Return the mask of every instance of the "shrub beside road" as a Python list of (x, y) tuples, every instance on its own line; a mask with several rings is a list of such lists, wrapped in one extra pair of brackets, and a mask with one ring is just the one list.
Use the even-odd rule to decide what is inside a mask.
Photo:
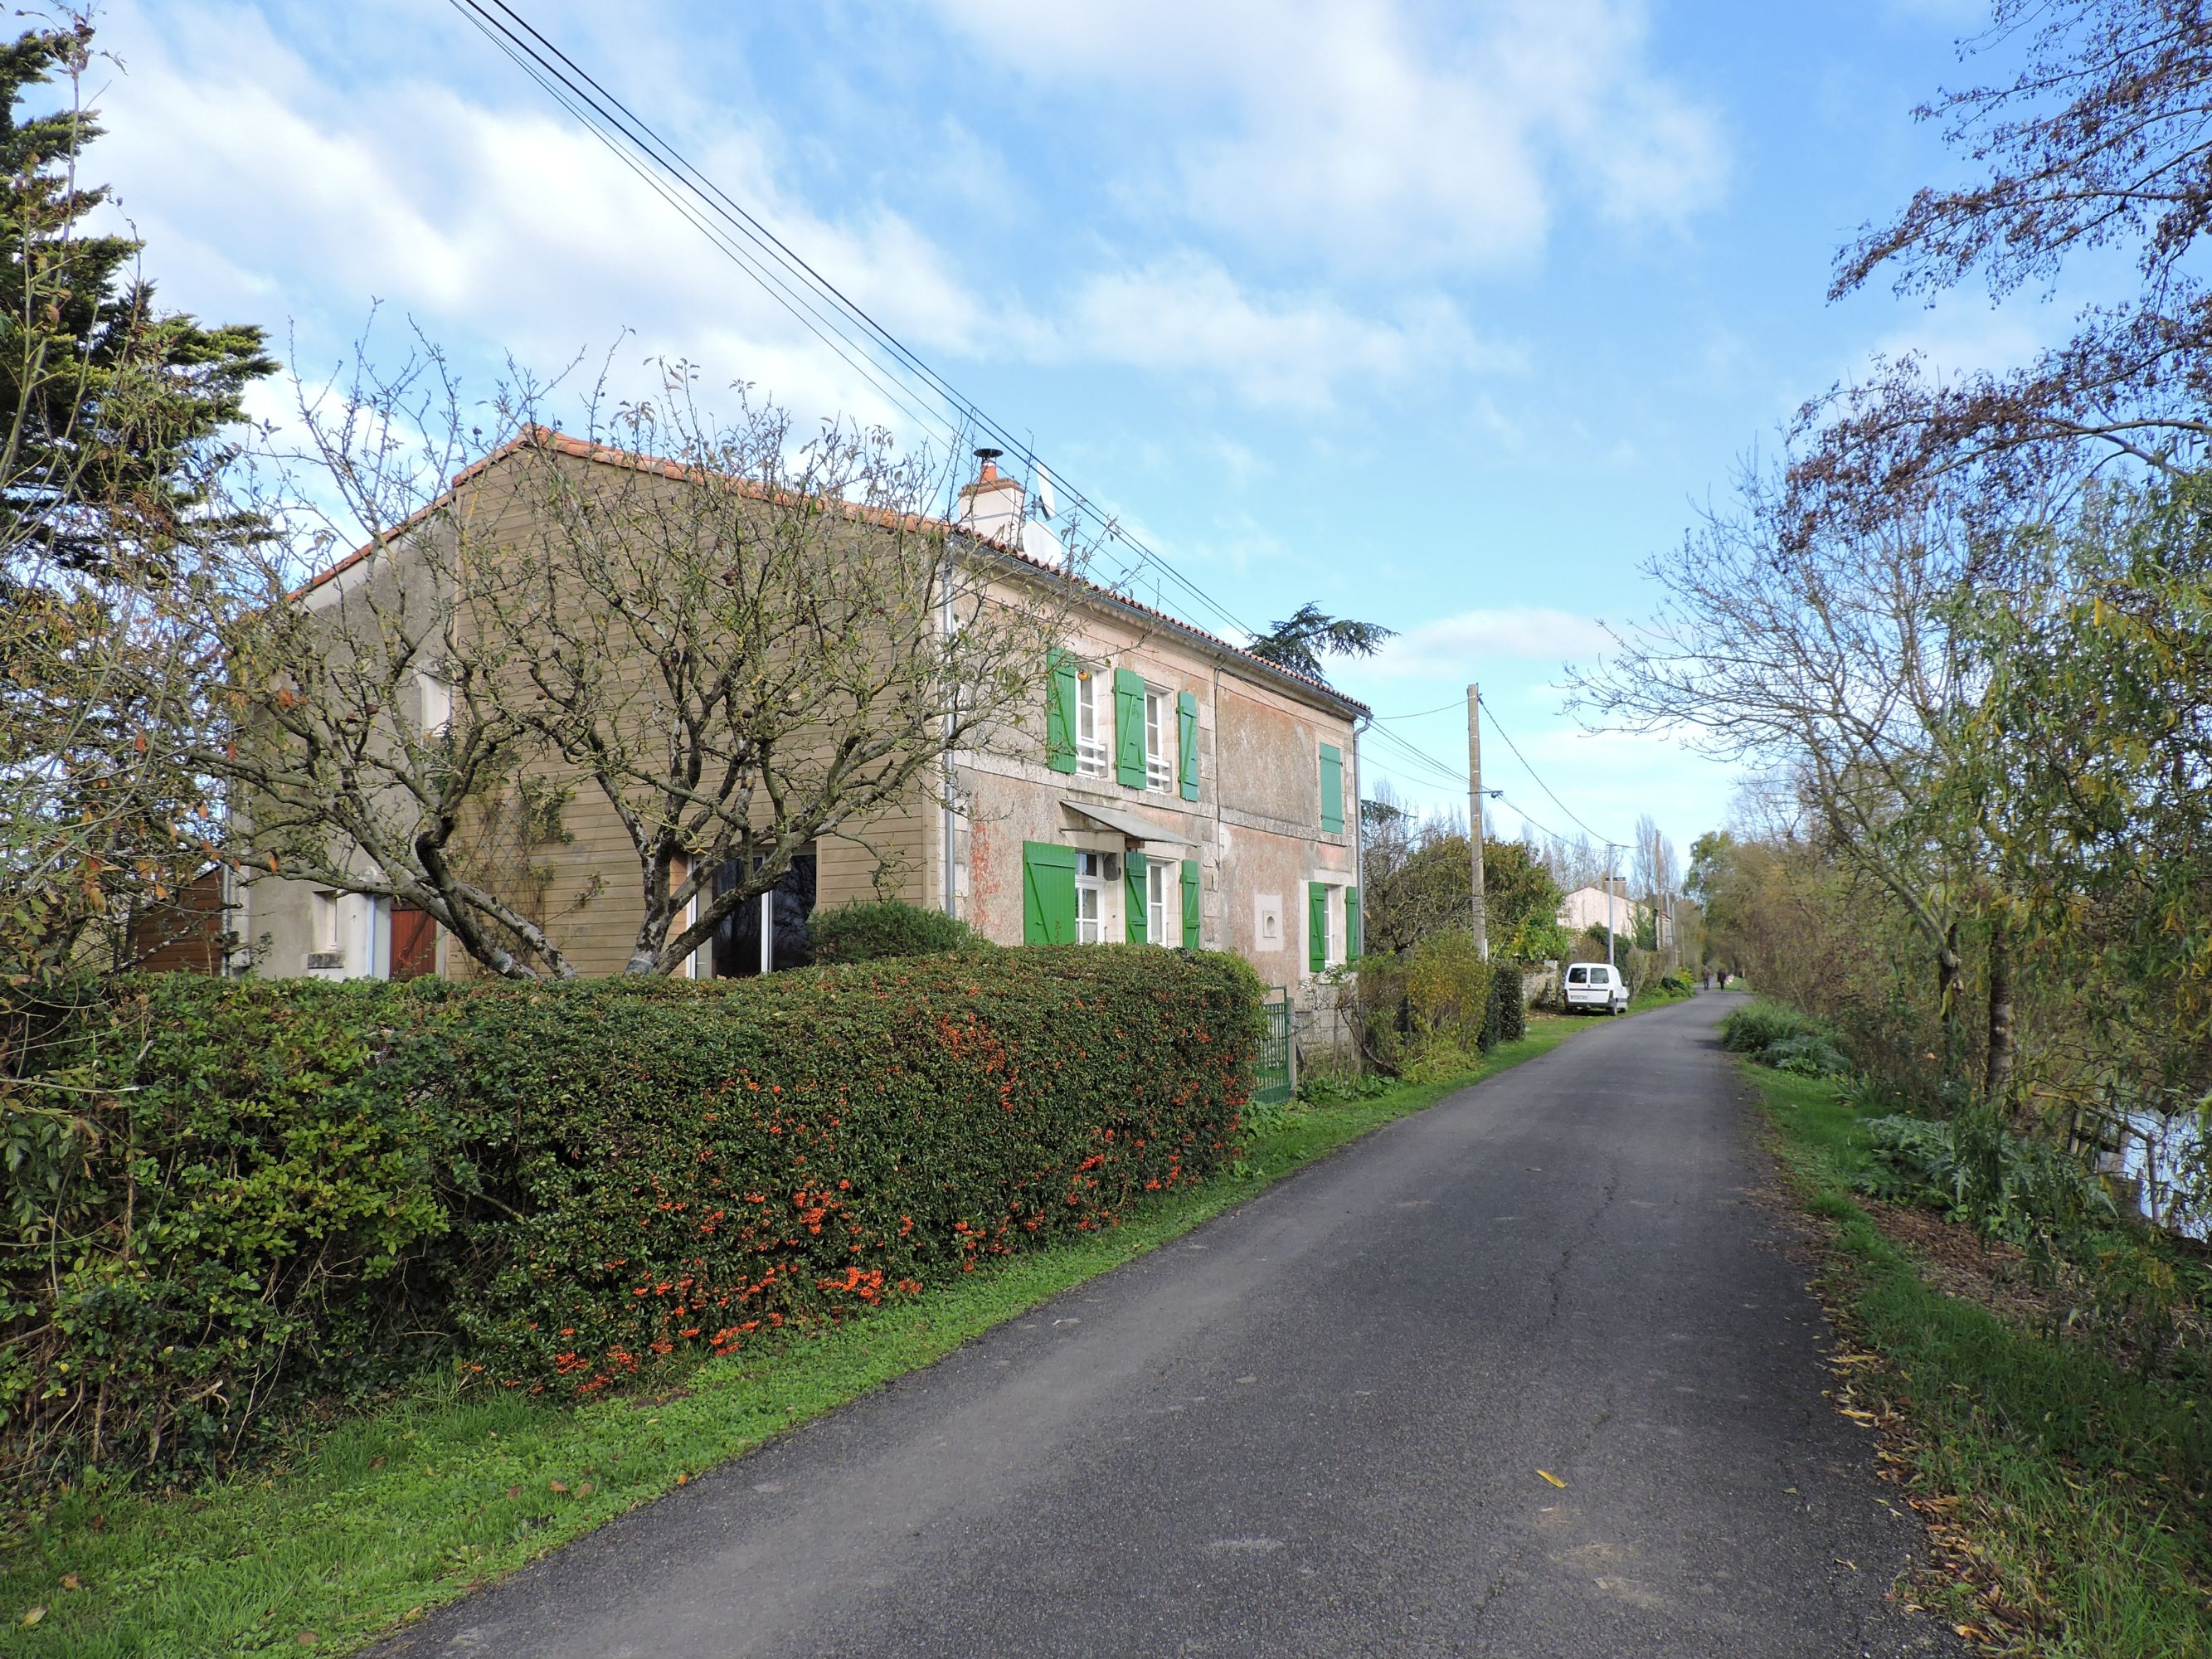
[(2123, 1654), (2190, 1659), (2212, 1655), (2212, 1422), (2208, 1422), (2206, 1333), (2192, 1319), (2206, 1272), (2202, 1251), (2128, 1227), (2087, 1194), (2080, 1172), (2043, 1170), (2050, 1148), (1961, 1115), (1908, 1121), (1925, 1133), (1906, 1133), (1891, 1101), (1819, 1063), (1832, 1034), (1790, 1010), (1759, 1004), (1732, 1016), (1725, 1037), (1761, 1063), (1747, 1065), (1805, 1206), (1826, 1224), (1831, 1249), (1823, 1290), (1845, 1342), (1837, 1363), (1838, 1407), (1886, 1430), (1883, 1461), (1928, 1525), (1943, 1569), (1914, 1589), (1985, 1651), (2096, 1659)]
[(1498, 1046), (1466, 1078), (1291, 1108), (1247, 1135), (1237, 1167), (1158, 1194), (1146, 1209), (1097, 1231), (1065, 1230), (1059, 1242), (809, 1332), (788, 1328), (738, 1352), (672, 1370), (654, 1386), (562, 1405), (520, 1391), (458, 1388), (449, 1376), (417, 1381), (370, 1413), (334, 1425), (295, 1425), (268, 1462), (186, 1491), (149, 1496), (100, 1477), (77, 1484), (17, 1524), (0, 1563), (0, 1620), (11, 1625), (40, 1610), (40, 1651), (102, 1656), (247, 1653), (293, 1646), (312, 1633), (317, 1652), (342, 1652), (517, 1566), (791, 1427), (931, 1361), (1054, 1295), (1169, 1241), (1343, 1144), (1486, 1077), (1546, 1052), (1587, 1024), (1538, 1017), (1522, 1040)]

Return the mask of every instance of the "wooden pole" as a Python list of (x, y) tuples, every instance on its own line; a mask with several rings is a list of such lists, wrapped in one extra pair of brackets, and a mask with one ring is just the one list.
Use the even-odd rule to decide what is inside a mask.
[(1472, 872), (1472, 914), (1474, 934), (1480, 958), (1487, 962), (1490, 953), (1487, 937), (1482, 817), (1482, 789), (1480, 728), (1480, 696), (1478, 685), (1471, 683), (1467, 689), (1469, 781), (1469, 830)]

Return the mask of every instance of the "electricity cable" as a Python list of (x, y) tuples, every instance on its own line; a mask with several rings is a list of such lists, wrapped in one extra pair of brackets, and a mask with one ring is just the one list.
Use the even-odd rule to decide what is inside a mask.
[[(975, 431), (989, 437), (1036, 472), (1042, 465), (1032, 448), (996, 422), (807, 263), (757, 219), (719, 188), (646, 123), (502, 0), (450, 0), (450, 3), (568, 111), (593, 130), (604, 143), (617, 147), (610, 128), (703, 206), (755, 246), (761, 262), (781, 266), (794, 285), (808, 289), (865, 331), (864, 340), (823, 319), (848, 347), (868, 353), (872, 367), (921, 381)], [(1055, 479), (1073, 508), (1090, 516), (1101, 532), (1248, 637), (1258, 633), (1095, 503), (1080, 489)], [(721, 251), (792, 310), (789, 295), (726, 238), (715, 235), (691, 212), (684, 216)], [(831, 346), (841, 358), (860, 369), (848, 351)], [(915, 413), (903, 398), (892, 398), (910, 414)], [(878, 362), (878, 351), (889, 353), (893, 363)], [(549, 78), (568, 92), (565, 98), (547, 82)], [(883, 389), (872, 374), (861, 370), (871, 384)], [(535, 47), (522, 40), (515, 29), (528, 34)], [(491, 9), (514, 21), (511, 28)]]
[(1601, 836), (1571, 810), (1535, 769), (1496, 717), (1486, 698), (1480, 698), (1482, 711), (1490, 717), (1491, 724), (1515, 755), (1531, 778), (1571, 820), (1574, 822), (1586, 833), (1608, 847), (1625, 847), (1631, 844)]

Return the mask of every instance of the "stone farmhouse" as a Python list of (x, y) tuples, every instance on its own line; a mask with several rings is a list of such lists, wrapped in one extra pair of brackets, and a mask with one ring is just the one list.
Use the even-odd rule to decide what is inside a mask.
[[(825, 838), (799, 857), (776, 891), (731, 920), (686, 965), (692, 976), (749, 975), (804, 961), (805, 920), (819, 908), (889, 895), (963, 918), (997, 944), (1128, 942), (1235, 951), (1290, 997), (1297, 1026), (1310, 1030), (1320, 976), (1358, 953), (1358, 735), (1370, 712), (1362, 703), (1066, 568), (1049, 535), (1033, 535), (1022, 485), (986, 458), (959, 497), (953, 546), (997, 562), (1004, 580), (1051, 584), (1066, 604), (1065, 639), (1050, 657), (1045, 691), (1020, 751), (953, 756), (950, 807), (929, 791), (845, 836)], [(422, 915), (380, 900), (264, 877), (227, 891), (228, 932), (260, 944), (257, 971), (335, 978), (467, 973), (467, 958)], [(544, 850), (557, 888), (574, 891), (600, 872), (611, 891), (635, 884), (635, 858), (611, 809), (581, 790), (566, 813), (566, 843)], [(619, 973), (629, 951), (635, 917), (610, 902), (563, 923), (564, 949), (583, 974)], [(617, 453), (556, 434), (552, 445), (588, 465), (635, 465)], [(512, 444), (457, 479), (450, 500), (487, 488)]]

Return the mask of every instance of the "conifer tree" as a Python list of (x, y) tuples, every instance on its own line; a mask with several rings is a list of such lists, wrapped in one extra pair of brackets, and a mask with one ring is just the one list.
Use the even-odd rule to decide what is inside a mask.
[(0, 454), (0, 543), (13, 550), (27, 544), (64, 569), (236, 531), (225, 515), (207, 516), (205, 447), (241, 417), (244, 387), (275, 369), (257, 326), (203, 326), (189, 316), (158, 310), (153, 285), (137, 269), (143, 243), (125, 234), (91, 231), (87, 220), (109, 199), (107, 189), (80, 183), (79, 159), (101, 131), (93, 113), (76, 104), (26, 117), (19, 106), (32, 89), (62, 77), (74, 88), (93, 58), (91, 25), (79, 15), (64, 27), (30, 31), (0, 50), (0, 233), (9, 257), (0, 266), (0, 418), (8, 423)]
[[(185, 759), (212, 723), (222, 664), (216, 615), (237, 591), (228, 568), (241, 544), (260, 534), (252, 515), (225, 507), (224, 479), (247, 385), (275, 368), (255, 327), (210, 326), (157, 307), (135, 237), (96, 228), (108, 192), (79, 181), (79, 161), (100, 129), (77, 94), (94, 58), (92, 27), (79, 13), (0, 46), (0, 981), (131, 958), (158, 941), (143, 925), (207, 868), (221, 816), (205, 776)], [(46, 112), (24, 113), (44, 88), (59, 88)]]

